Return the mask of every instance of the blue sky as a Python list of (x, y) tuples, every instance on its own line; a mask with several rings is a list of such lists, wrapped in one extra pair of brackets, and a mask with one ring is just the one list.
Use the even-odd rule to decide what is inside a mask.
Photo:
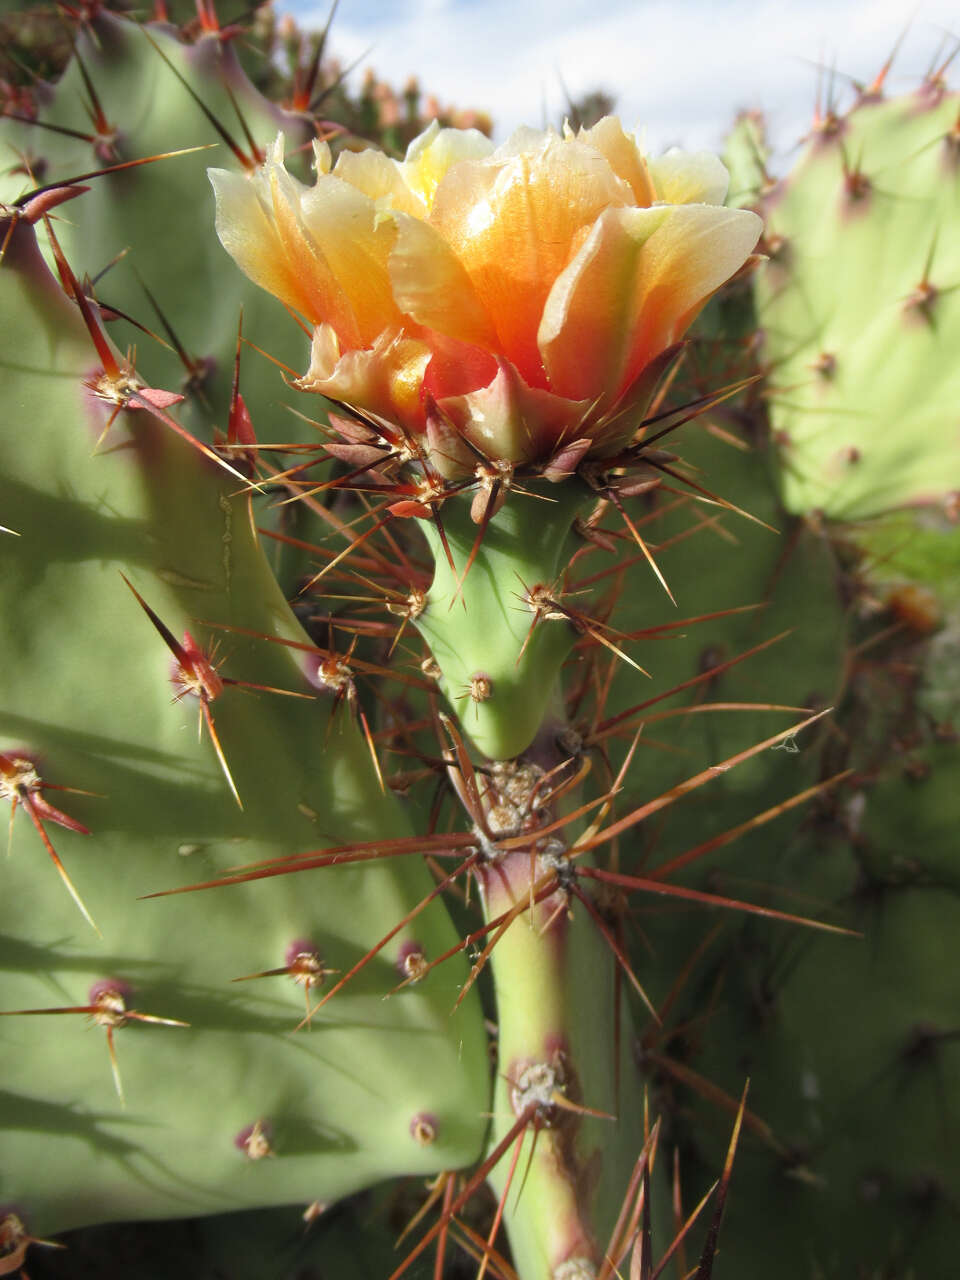
[[(617, 110), (627, 127), (644, 126), (651, 153), (673, 144), (716, 149), (738, 108), (761, 107), (768, 115), (772, 134), (780, 148), (786, 151), (808, 123), (815, 95), (817, 61), (869, 81), (905, 28), (913, 19), (888, 83), (892, 92), (908, 87), (928, 67), (946, 31), (960, 38), (960, 0), (807, 0), (802, 4), (777, 0), (431, 0), (341, 0), (332, 34), (332, 51), (345, 63), (371, 49), (365, 63), (398, 88), (412, 72), (444, 103), (485, 109), (493, 116), (498, 140), (522, 123), (537, 125), (562, 118), (565, 83), (574, 97), (601, 86), (617, 98)], [(278, 9), (319, 25), (327, 17), (327, 0), (276, 0)], [(960, 81), (960, 56), (954, 80)]]

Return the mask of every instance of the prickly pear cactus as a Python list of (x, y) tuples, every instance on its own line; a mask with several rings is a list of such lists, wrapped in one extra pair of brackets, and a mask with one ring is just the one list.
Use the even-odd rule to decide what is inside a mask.
[[(387, 790), (350, 652), (316, 644), (294, 621), (260, 550), (253, 513), (265, 504), (252, 422), (277, 417), (268, 398), (231, 388), (242, 277), (177, 218), (193, 209), (197, 184), (188, 167), (173, 185), (155, 156), (198, 141), (198, 128), (237, 111), (253, 168), (261, 129), (284, 124), (293, 143), (303, 122), (278, 116), (245, 85), (215, 30), (190, 46), (99, 12), (81, 27), (77, 55), (34, 123), (17, 118), (3, 125), (17, 159), (2, 220), (3, 346), (9, 353), (1, 493), (6, 644), (17, 675), (2, 712), (0, 788), (11, 809), (12, 855), (4, 891), (21, 907), (5, 926), (3, 1154), (2, 1267), (16, 1270), (47, 1232), (100, 1221), (206, 1213), (291, 1202), (324, 1204), (391, 1174), (456, 1170), (477, 1160), (489, 1122), (489, 1060), (477, 990), (464, 981), (463, 950), (421, 852), (443, 858), (445, 837), (414, 837), (403, 807)], [(540, 1154), (583, 1144), (582, 1162), (611, 1142), (582, 1099), (612, 1091), (616, 1051), (578, 1076), (563, 1062), (573, 1052), (590, 1064), (591, 1029), (609, 1046), (613, 1002), (575, 1021), (580, 995), (540, 1009), (553, 1043), (552, 1087), (532, 1081), (529, 1105), (505, 1090), (510, 1142), (536, 1149), (531, 1122), (568, 1094), (572, 1118), (539, 1141)], [(625, 1153), (551, 1217), (549, 1172), (517, 1263), (532, 1277), (556, 1251), (554, 1218), (567, 1233), (560, 1246), (588, 1259), (598, 1246), (579, 1221), (591, 1199), (611, 1207), (637, 1151), (636, 1094), (629, 1093), (616, 1139)], [(177, 358), (119, 351), (106, 332), (144, 313), (139, 284), (97, 278), (128, 242), (138, 270), (176, 298), (172, 311), (151, 285)], [(551, 891), (536, 923), (553, 931), (548, 980), (590, 972), (598, 941), (587, 920), (571, 930)], [(294, 854), (325, 872), (316, 894), (285, 873)], [(442, 1255), (451, 1216), (494, 1166), (496, 1151), (448, 1207), (440, 1234)], [(93, 132), (74, 138), (69, 105), (78, 94), (91, 110)], [(227, 875), (218, 891), (139, 900)], [(514, 1003), (517, 1047), (539, 987)], [(410, 689), (433, 687), (404, 661), (398, 676)], [(527, 812), (546, 770), (525, 776)], [(475, 836), (452, 842), (475, 864)], [(616, 1216), (608, 1206), (596, 1221), (606, 1231)], [(350, 983), (329, 1008), (323, 992)], [(511, 1074), (537, 1065), (508, 1058)], [(502, 877), (486, 874), (495, 902)], [(36, 229), (58, 278), (43, 263)]]
[[(708, 921), (674, 909), (645, 920), (648, 941), (661, 958), (670, 1020), (638, 1037), (637, 1057), (656, 1075), (668, 1141), (686, 1178), (684, 1203), (707, 1185), (745, 1074), (752, 1081), (721, 1263), (742, 1278), (775, 1273), (796, 1280), (857, 1275), (903, 1278), (951, 1270), (958, 1180), (943, 1131), (958, 1101), (951, 1059), (958, 991), (947, 955), (958, 920), (956, 844), (956, 631), (958, 535), (952, 495), (960, 475), (950, 331), (957, 329), (950, 284), (956, 244), (955, 101), (934, 76), (919, 93), (891, 101), (864, 92), (849, 113), (818, 118), (804, 153), (787, 178), (770, 179), (758, 118), (741, 120), (728, 151), (734, 198), (764, 210), (766, 263), (717, 310), (729, 327), (701, 329), (701, 362), (726, 352), (741, 373), (763, 372), (762, 396), (747, 396), (714, 423), (716, 439), (687, 452), (722, 494), (781, 530), (780, 546), (756, 560), (742, 531), (710, 557), (710, 579), (724, 575), (723, 598), (737, 604), (759, 587), (764, 610), (725, 624), (737, 639), (699, 653), (678, 645), (690, 683), (685, 713), (655, 726), (660, 750), (653, 763), (665, 788), (687, 775), (689, 759), (722, 756), (711, 701), (732, 704), (761, 687), (833, 712), (816, 730), (779, 745), (779, 769), (742, 771), (715, 784), (710, 815), (737, 843), (725, 850), (693, 806), (679, 806), (632, 851), (645, 864), (680, 865), (658, 849), (681, 847), (690, 886), (850, 927), (861, 939), (783, 927), (756, 917)], [(789, 626), (793, 633), (753, 661), (727, 666), (750, 642)], [(705, 461), (720, 437), (759, 453), (758, 461)], [(766, 454), (786, 511), (764, 494), (758, 466)], [(666, 573), (673, 557), (703, 555), (703, 540), (689, 539), (660, 559)], [(649, 526), (656, 541), (675, 533), (667, 510)], [(715, 532), (734, 530), (725, 514)], [(814, 808), (793, 806), (805, 792)]]
[[(3, 926), (3, 1197), (24, 1207), (36, 1233), (92, 1222), (335, 1198), (388, 1174), (460, 1165), (477, 1155), (485, 1127), (487, 1076), (479, 1003), (466, 1000), (452, 1019), (459, 962), (384, 1001), (403, 980), (404, 948), (440, 955), (457, 941), (445, 910), (434, 901), (394, 934), (330, 1016), (322, 1010), (294, 1034), (322, 992), (431, 894), (432, 880), (420, 860), (332, 870), (322, 887), (283, 877), (207, 895), (139, 900), (229, 866), (407, 833), (404, 814), (378, 781), (355, 714), (292, 617), (257, 544), (242, 477), (159, 421), (128, 370), (111, 379), (76, 310), (42, 263), (27, 218), (6, 222), (2, 334), (9, 392), (2, 466), (4, 633), (11, 672), (0, 724), (2, 789), (13, 810), (12, 851), (3, 873), (9, 910)], [(212, 629), (225, 626), (262, 632), (262, 642)], [(306, 651), (270, 645), (270, 637), (305, 643)]]
[[(453, 1246), (498, 1280), (647, 1280), (670, 1260), (700, 1280), (711, 1275), (737, 1136), (744, 1131), (720, 1265), (744, 1277), (938, 1274), (959, 1189), (929, 1096), (947, 1077), (957, 994), (938, 941), (955, 930), (953, 609), (953, 375), (956, 106), (937, 81), (901, 103), (866, 93), (848, 115), (822, 120), (793, 176), (768, 184), (759, 148), (741, 132), (734, 191), (761, 201), (769, 260), (748, 280), (759, 220), (723, 204), (726, 175), (712, 156), (649, 158), (610, 116), (579, 132), (522, 132), (507, 146), (424, 122), (415, 85), (400, 99), (369, 77), (356, 103), (294, 32), (258, 18), (258, 38), (290, 55), (256, 76), (284, 99), (275, 107), (247, 79), (208, 3), (187, 28), (77, 10), (76, 53), (59, 82), (8, 108), (0, 275), (5, 411), (0, 430), (0, 567), (8, 677), (0, 718), (0, 791), (13, 813), (1, 949), (0, 1274), (43, 1267), (44, 1235), (87, 1223), (206, 1215), (190, 1273), (309, 1265), (311, 1250), (277, 1243), (294, 1218), (247, 1218), (233, 1230), (228, 1211), (294, 1203), (327, 1245), (321, 1266), (344, 1253), (336, 1215), (317, 1223), (323, 1206), (389, 1176), (428, 1173), (434, 1218), (388, 1263), (374, 1235), (340, 1269), (459, 1276)], [(687, 1265), (697, 1196), (723, 1169), (699, 1267)], [(745, 269), (676, 363), (685, 331), (712, 293)], [(673, 1175), (673, 1234), (658, 1201), (662, 1169)], [(761, 354), (768, 382), (729, 400)], [(360, 133), (407, 152), (398, 160), (359, 144)], [(221, 150), (154, 158), (219, 140)]]
[[(291, 152), (309, 139), (307, 118), (274, 106), (255, 91), (241, 69), (228, 42), (210, 31), (188, 46), (163, 24), (142, 26), (101, 11), (92, 26), (78, 30), (75, 53), (56, 86), (39, 92), (35, 117), (2, 121), (4, 151), (15, 162), (5, 169), (0, 195), (8, 204), (35, 185), (55, 183), (102, 168), (179, 152), (164, 160), (122, 168), (95, 181), (57, 229), (63, 248), (80, 280), (89, 277), (93, 294), (117, 317), (110, 324), (118, 346), (136, 346), (140, 371), (150, 384), (188, 391), (185, 422), (203, 431), (225, 419), (230, 394), (240, 311), (246, 337), (284, 363), (296, 363), (302, 355), (295, 333), (278, 342), (258, 296), (240, 280), (221, 280), (216, 269), (215, 242), (208, 220), (198, 216), (197, 194), (212, 156), (231, 149), (215, 127), (219, 121), (239, 154), (252, 164), (258, 147), (282, 129), (289, 135)], [(265, 395), (263, 379), (245, 378), (244, 396), (261, 435), (288, 438), (295, 419), (282, 407), (282, 383)], [(155, 340), (121, 317), (134, 317), (164, 341)]]
[(960, 142), (957, 95), (947, 90), (940, 72), (933, 72), (915, 92), (887, 100), (882, 94), (882, 77), (842, 115), (831, 109), (816, 119), (801, 156), (783, 179), (766, 176), (764, 140), (756, 118), (745, 117), (728, 151), (737, 201), (762, 210), (766, 226), (764, 248), (770, 258), (755, 277), (756, 307), (764, 338), (763, 359), (769, 371), (769, 400), (784, 505), (793, 513), (820, 512), (833, 519), (857, 521), (908, 505), (956, 513), (960, 458), (955, 409), (960, 393), (960, 373), (953, 355), (960, 333), (960, 296), (954, 286), (960, 272)]

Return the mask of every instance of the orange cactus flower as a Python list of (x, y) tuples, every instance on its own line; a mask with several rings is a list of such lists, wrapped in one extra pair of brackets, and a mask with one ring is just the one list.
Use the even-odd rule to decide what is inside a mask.
[(674, 152), (650, 160), (615, 118), (607, 117), (587, 131), (519, 130), (498, 149), (478, 131), (430, 128), (412, 142), (403, 162), (373, 150), (341, 153), (334, 165), (327, 144), (315, 142), (316, 183), (304, 187), (283, 166), (282, 138), (251, 177), (212, 169), (219, 238), (247, 275), (304, 316), (315, 327), (310, 368), (297, 384), (380, 417), (427, 441), (435, 466), (450, 477), (474, 470), (477, 449), (488, 458), (518, 465), (543, 463), (568, 442), (588, 440), (592, 455), (613, 454), (630, 439), (663, 367), (663, 354), (676, 344), (708, 298), (743, 265), (756, 244), (762, 225), (754, 213), (723, 208), (728, 174), (715, 156)]

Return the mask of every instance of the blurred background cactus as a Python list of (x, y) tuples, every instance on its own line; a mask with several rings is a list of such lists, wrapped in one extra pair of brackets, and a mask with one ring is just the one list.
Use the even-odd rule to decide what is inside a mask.
[[(393, 89), (368, 72), (356, 89), (331, 54), (329, 30), (306, 34), (262, 5), (251, 15), (166, 3), (151, 16), (83, 4), (3, 13), (0, 315), (4, 406), (0, 498), (5, 686), (0, 723), (0, 790), (13, 811), (1, 938), (0, 1273), (42, 1276), (388, 1276), (402, 1264), (392, 1242), (429, 1200), (433, 1237), (406, 1274), (573, 1280), (624, 1273), (646, 1280), (669, 1246), (676, 1275), (906, 1278), (950, 1274), (960, 1216), (960, 1179), (951, 1136), (958, 1099), (957, 717), (960, 710), (958, 342), (958, 105), (940, 65), (909, 95), (886, 98), (883, 79), (820, 105), (804, 148), (784, 174), (767, 152), (761, 118), (743, 117), (729, 140), (730, 202), (764, 216), (763, 254), (705, 311), (653, 408), (643, 441), (689, 418), (646, 453), (632, 487), (606, 476), (550, 553), (559, 579), (530, 603), (532, 582), (511, 582), (536, 643), (564, 675), (526, 759), (501, 761), (522, 747), (484, 737), (489, 691), (465, 654), (478, 624), (435, 605), (476, 555), (479, 514), (492, 576), (517, 495), (500, 516), (492, 484), (428, 531), (438, 563), (432, 612), (422, 617), (434, 570), (411, 511), (360, 542), (368, 501), (349, 484), (377, 461), (369, 429), (287, 385), (308, 364), (309, 338), (235, 268), (216, 241), (206, 167), (253, 170), (280, 129), (291, 168), (307, 179), (309, 141), (400, 156), (430, 122), (491, 131), (482, 113), (440, 107), (416, 81)], [(540, 845), (534, 935), (573, 915), (563, 1008), (581, 1080), (516, 1079), (490, 1052), (531, 1013), (505, 972), (526, 964), (527, 918), (486, 933), (463, 866), (505, 843), (535, 861), (529, 833), (552, 824), (567, 846), (600, 833), (594, 868)], [(511, 1107), (547, 1151), (576, 1147), (578, 1226), (563, 1262), (542, 1269), (542, 1224), (564, 1213), (526, 1138), (501, 1124)], [(726, 1187), (688, 1233), (683, 1223), (720, 1174), (747, 1077), (751, 1084), (717, 1259), (714, 1232)], [(143, 903), (142, 896), (226, 878), (238, 883)], [(489, 906), (503, 889), (474, 861)], [(501, 976), (479, 972), (492, 937)], [(586, 126), (609, 104), (580, 104)], [(294, 854), (314, 869), (285, 876)]]

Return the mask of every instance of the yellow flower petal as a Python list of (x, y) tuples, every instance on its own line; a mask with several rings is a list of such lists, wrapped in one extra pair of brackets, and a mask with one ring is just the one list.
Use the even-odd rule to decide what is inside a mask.
[(477, 129), (441, 129), (435, 119), (427, 129), (411, 141), (404, 160), (398, 167), (407, 189), (419, 198), (423, 210), (430, 211), (438, 185), (453, 165), (467, 159), (479, 160), (489, 156), (493, 150), (493, 143)]
[(375, 148), (370, 147), (358, 152), (345, 151), (339, 156), (333, 172), (336, 177), (362, 192), (375, 203), (379, 210), (400, 210), (421, 218), (425, 212), (422, 200), (410, 190), (405, 182), (398, 163)]
[(590, 129), (580, 129), (577, 136), (580, 141), (596, 149), (606, 158), (613, 172), (631, 187), (636, 205), (640, 207), (650, 206), (658, 196), (651, 178), (646, 159), (635, 137), (626, 134), (617, 118), (608, 116), (602, 119)]
[(632, 204), (632, 189), (615, 175), (606, 159), (590, 146), (546, 134), (535, 151), (510, 156), (502, 150), (485, 161), (464, 161), (451, 168), (437, 189), (430, 221), (465, 267), (483, 307), (495, 326), (499, 351), (513, 363), (529, 385), (547, 385), (536, 339), (545, 300), (555, 279), (578, 246), (578, 240), (606, 207)]
[(421, 389), (426, 368), (432, 353), (425, 343), (405, 336), (400, 330), (387, 330), (380, 334), (368, 349), (342, 351), (335, 332), (330, 325), (318, 325), (314, 334), (309, 371), (294, 383), (299, 389), (318, 393), (359, 407), (418, 432), (424, 429), (424, 415), (421, 400)]
[(728, 175), (714, 156), (671, 153), (647, 163), (634, 137), (612, 116), (580, 132), (520, 129), (496, 151), (481, 133), (429, 126), (399, 163), (374, 150), (342, 153), (332, 172), (329, 146), (315, 146), (317, 182), (306, 188), (284, 170), (280, 140), (251, 178), (214, 172), (220, 239), (250, 276), (317, 325), (310, 369), (299, 385), (349, 402), (422, 433), (428, 447), (443, 445), (443, 467), (459, 472), (469, 460), (450, 433), (503, 460), (576, 465), (564, 443), (607, 456), (621, 446), (627, 418), (641, 412), (672, 349), (709, 296), (742, 265), (759, 235), (759, 219), (747, 212), (721, 208)]
[(669, 204), (688, 204), (697, 203), (722, 205), (726, 197), (729, 181), (729, 174), (719, 158), (709, 152), (687, 153), (673, 147), (663, 155), (648, 162), (657, 201)]
[(481, 303), (464, 266), (441, 235), (429, 224), (399, 213), (396, 217), (397, 234), (389, 265), (394, 297), (399, 308), (419, 324), (462, 342), (496, 350), (497, 341), (495, 330)]
[(545, 308), (538, 338), (553, 389), (568, 397), (600, 397), (611, 406), (658, 353), (675, 343), (698, 307), (743, 264), (759, 237), (761, 222), (754, 213), (705, 205), (608, 210), (599, 220), (577, 255), (557, 279)]

